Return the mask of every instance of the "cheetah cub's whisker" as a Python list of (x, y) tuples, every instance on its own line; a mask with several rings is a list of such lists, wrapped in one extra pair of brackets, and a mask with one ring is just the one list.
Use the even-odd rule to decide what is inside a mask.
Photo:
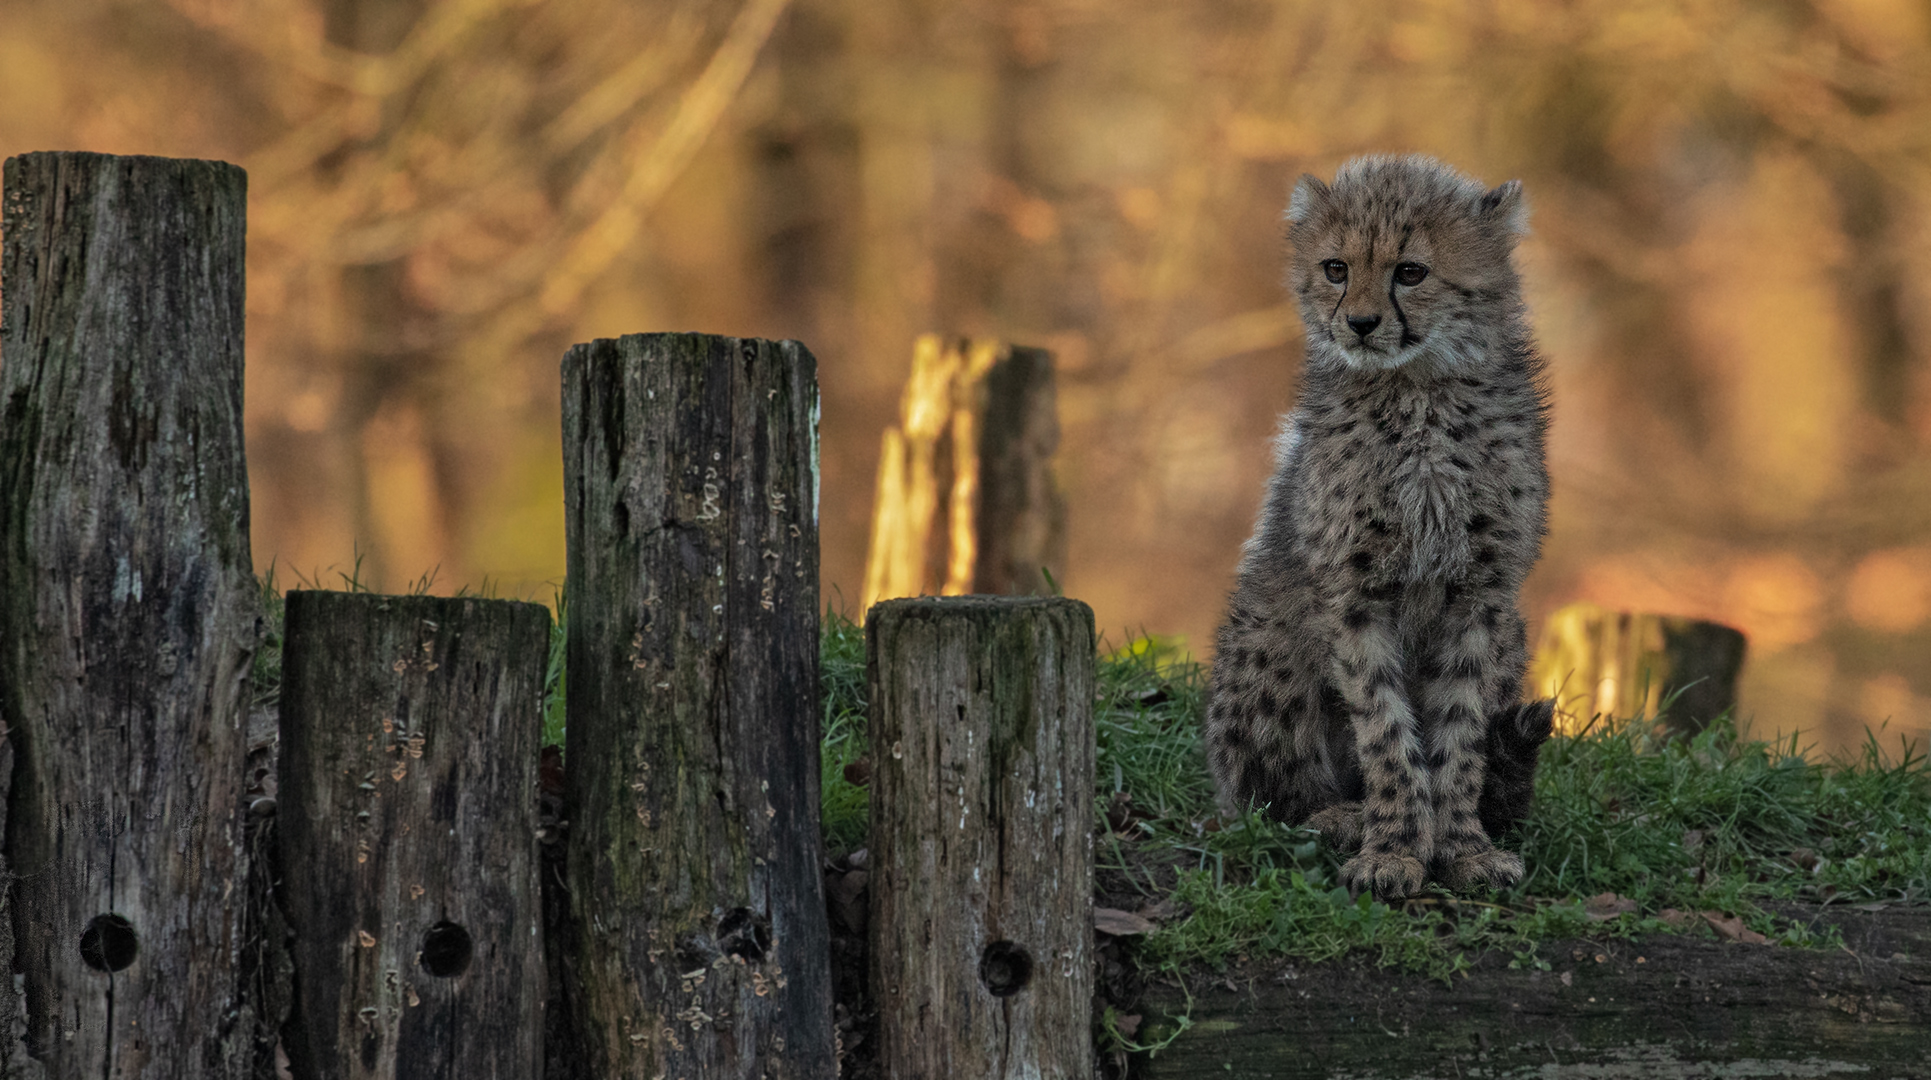
[(1303, 175), (1288, 208), (1289, 284), (1299, 302), (1307, 340), (1303, 389), (1276, 442), (1276, 467), (1217, 642), (1205, 734), (1224, 809), (1263, 804), (1280, 821), (1313, 824), (1354, 855), (1343, 868), (1344, 885), (1388, 900), (1416, 893), (1431, 878), (1451, 888), (1514, 885), (1525, 871), (1521, 859), (1491, 841), (1526, 813), (1532, 771), (1550, 722), (1549, 703), (1518, 704), (1527, 652), (1517, 596), (1544, 536), (1548, 483), (1543, 446), (1549, 410), (1511, 256), (1527, 217), (1518, 181), (1489, 190), (1431, 158), (1370, 156), (1347, 162), (1330, 185)]

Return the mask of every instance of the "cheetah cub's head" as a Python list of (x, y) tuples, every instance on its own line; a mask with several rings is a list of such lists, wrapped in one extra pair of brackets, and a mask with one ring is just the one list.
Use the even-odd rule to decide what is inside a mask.
[(1308, 336), (1309, 362), (1367, 370), (1393, 369), (1425, 357), (1444, 369), (1456, 369), (1498, 353), (1498, 334), (1519, 322), (1519, 284), (1510, 260), (1516, 241), (1526, 230), (1526, 206), (1517, 180), (1491, 190), (1435, 160), (1419, 156), (1367, 156), (1346, 162), (1331, 185), (1304, 174), (1295, 187), (1287, 214), (1292, 254), (1287, 281), (1299, 299)]

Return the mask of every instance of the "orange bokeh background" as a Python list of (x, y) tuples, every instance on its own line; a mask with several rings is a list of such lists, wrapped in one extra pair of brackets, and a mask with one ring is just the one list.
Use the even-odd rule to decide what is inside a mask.
[(1280, 288), (1280, 211), (1294, 177), (1372, 150), (1431, 152), (1490, 182), (1521, 177), (1534, 210), (1521, 261), (1556, 400), (1553, 533), (1525, 601), (1536, 620), (1568, 600), (1724, 620), (1751, 636), (1742, 710), (1752, 730), (1841, 750), (1887, 720), (1886, 742), (1931, 729), (1931, 250), (1931, 26), (1924, 5), (1903, 0), (1637, 0), (1168, 4), (1139, 0), (11, 0), (0, 8), (0, 155), (53, 148), (223, 158), (250, 170), (248, 427), (256, 560), (287, 582), (350, 567), (395, 590), (437, 567), (437, 584), (547, 599), (563, 568), (557, 360), (571, 342), (637, 331), (683, 330), (802, 339), (819, 357), (824, 397), (824, 590), (830, 604), (858, 597), (879, 432), (891, 421), (917, 332), (997, 336), (1057, 351), (1071, 543), (1065, 590), (1092, 603), (1108, 635), (1179, 634), (1204, 657), (1268, 468), (1267, 439), (1297, 382), (1299, 325)]

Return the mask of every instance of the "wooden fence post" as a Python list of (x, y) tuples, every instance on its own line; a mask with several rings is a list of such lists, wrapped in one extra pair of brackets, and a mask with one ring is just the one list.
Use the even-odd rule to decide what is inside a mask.
[(1088, 1080), (1093, 1074), (1092, 951), (1095, 638), (1091, 608), (1074, 600), (966, 597), (888, 601), (871, 609), (866, 622), (873, 759), (870, 856), (872, 996), (878, 1005), (882, 1074), (900, 1080), (940, 1080), (951, 1077)]
[(1042, 569), (1061, 574), (1065, 563), (1064, 501), (1051, 470), (1058, 439), (1052, 357), (1048, 351), (988, 340), (964, 341), (927, 333), (917, 340), (898, 425), (886, 431), (881, 451), (863, 600), (864, 608), (889, 597), (968, 594), (1036, 595), (1052, 591)]
[(566, 994), (581, 1075), (760, 1080), (835, 1076), (826, 916), (820, 879), (816, 361), (799, 343), (655, 333), (578, 344), (563, 359), (563, 398), (569, 593), (565, 789), (571, 934), (565, 948)]
[(283, 873), (277, 891), (294, 935), (296, 1005), (285, 1043), (298, 1080), (411, 1080), (430, 1077), (535, 1080), (542, 1075), (544, 970), (536, 838), (536, 784), (550, 620), (542, 606), (511, 601), (299, 591), (287, 595), (283, 675), (278, 833)]
[[(9, 730), (17, 762), (9, 798), (5, 858), (13, 878), (14, 967), (26, 985), (24, 1047), (55, 1078), (240, 1077), (248, 1064), (253, 1022), (238, 997), (238, 926), (246, 867), (239, 843), (246, 682), (260, 626), (251, 562), (242, 421), (245, 173), (223, 162), (45, 152), (8, 159), (4, 167), (0, 399), (0, 727)], [(8, 1037), (0, 1047), (0, 1074), (21, 1047)]]

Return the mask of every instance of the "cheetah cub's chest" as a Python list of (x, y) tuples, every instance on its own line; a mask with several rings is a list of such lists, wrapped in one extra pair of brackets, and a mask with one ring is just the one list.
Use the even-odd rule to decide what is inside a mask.
[(1307, 434), (1309, 467), (1303, 484), (1307, 510), (1301, 519), (1304, 542), (1335, 559), (1345, 557), (1350, 569), (1377, 583), (1462, 582), (1476, 572), (1473, 541), (1482, 534), (1520, 523), (1506, 485), (1497, 481), (1509, 468), (1508, 430), (1483, 414), (1482, 402), (1456, 380), (1445, 387), (1418, 386), (1399, 373), (1375, 380), (1389, 385), (1365, 387), (1315, 414)]

